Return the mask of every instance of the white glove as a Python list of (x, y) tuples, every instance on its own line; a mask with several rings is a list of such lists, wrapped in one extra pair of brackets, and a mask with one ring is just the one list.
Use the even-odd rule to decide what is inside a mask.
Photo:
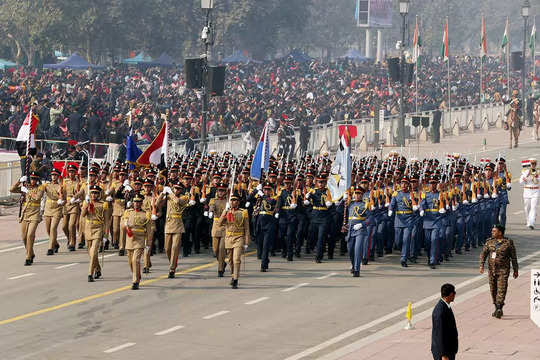
[(248, 200), (245, 204), (245, 208), (249, 208), (250, 204), (250, 203)]
[(463, 204), (468, 204), (469, 203), (467, 199), (465, 199), (464, 201), (463, 199)]
[(154, 214), (151, 215), (151, 220), (156, 221), (158, 218), (158, 216)]
[(309, 199), (310, 195), (310, 193), (308, 192), (305, 197), (307, 199)]
[(246, 244), (244, 244), (243, 249), (244, 247), (244, 251), (246, 251), (248, 249), (248, 245)]
[(457, 210), (458, 206), (456, 205), (452, 205), (452, 210), (455, 211)]
[(346, 192), (345, 192), (343, 196), (343, 199), (346, 200), (347, 200), (348, 196)]
[(225, 209), (227, 212), (230, 208), (230, 203), (227, 202), (225, 208)]
[(419, 214), (422, 218), (425, 214), (424, 210), (421, 210)]
[(355, 224), (353, 227), (353, 230), (360, 230), (362, 228), (362, 224), (361, 223), (357, 223), (359, 224)]
[(511, 190), (512, 185), (510, 184), (512, 183), (507, 183), (506, 186), (508, 190)]
[(338, 200), (334, 201), (334, 205), (339, 206), (340, 202), (341, 201)]
[(145, 250), (148, 251), (150, 250), (150, 246), (145, 246)]
[(88, 204), (90, 202), (90, 198), (89, 195), (87, 195), (85, 196), (85, 200)]
[(374, 211), (376, 208), (373, 204), (370, 208), (371, 211)]
[(132, 191), (133, 189), (128, 185), (124, 187), (124, 191)]
[(413, 211), (417, 211), (418, 209), (418, 205), (413, 205), (412, 207)]
[(161, 193), (166, 194), (172, 194), (172, 190), (169, 186), (165, 186), (163, 189), (163, 192)]
[(204, 217), (208, 217), (208, 211), (204, 211), (203, 214)]
[(484, 194), (484, 198), (487, 199), (490, 197), (489, 194), (485, 193), (487, 194)]
[(443, 208), (442, 207), (439, 211), (440, 214), (445, 214), (446, 212), (447, 211)]
[(296, 209), (297, 208), (297, 204), (295, 203), (294, 203), (290, 205), (291, 210), (292, 209)]
[(499, 196), (495, 193), (493, 193), (491, 197), (494, 199), (498, 197)]
[(390, 203), (388, 202), (387, 203), (386, 202), (384, 206), (386, 207), (389, 207), (390, 205)]
[(110, 193), (109, 189), (108, 191), (107, 189), (105, 192), (105, 195), (109, 195)]
[(200, 203), (205, 203), (206, 202), (206, 198), (201, 198), (200, 201)]
[(279, 219), (279, 213), (275, 213), (274, 217), (277, 219)]
[(108, 202), (114, 201), (113, 200), (113, 198), (111, 196), (107, 196), (105, 200)]
[(125, 187), (129, 187), (130, 182), (129, 181), (127, 178), (123, 183), (124, 188)]
[(260, 189), (257, 193), (260, 197), (264, 196), (264, 194)]
[(326, 201), (325, 203), (326, 207), (331, 207), (332, 203), (331, 201)]
[(445, 205), (445, 209), (448, 210), (450, 209), (450, 206), (449, 205)]
[(192, 206), (196, 204), (196, 201), (194, 200), (190, 200), (188, 204), (190, 205), (188, 206)]
[(64, 200), (60, 199), (58, 199), (57, 202), (58, 205), (63, 205), (64, 204)]
[(105, 237), (103, 237), (102, 240), (104, 242), (105, 242), (109, 240)]
[(310, 204), (311, 203), (307, 200), (303, 200), (305, 201), (303, 202), (305, 206), (309, 206)]
[(261, 191), (262, 189), (262, 184), (259, 183), (256, 188), (256, 190)]
[(213, 219), (213, 214), (214, 216), (213, 212), (208, 212), (208, 217), (211, 219)]
[(388, 210), (388, 215), (390, 218), (393, 214), (393, 211), (392, 210)]
[(127, 227), (128, 227), (128, 220), (125, 220), (124, 222), (124, 226)]
[(25, 186), (21, 186), (20, 190), (22, 191), (20, 192), (27, 193), (28, 191), (28, 190)]
[(127, 208), (131, 207), (132, 203), (131, 201), (128, 201), (126, 205)]
[(24, 182), (27, 180), (27, 176), (25, 175), (26, 176), (22, 176), (19, 180), (19, 182), (23, 183)]
[(77, 200), (76, 198), (71, 198), (70, 200), (70, 204), (74, 204)]

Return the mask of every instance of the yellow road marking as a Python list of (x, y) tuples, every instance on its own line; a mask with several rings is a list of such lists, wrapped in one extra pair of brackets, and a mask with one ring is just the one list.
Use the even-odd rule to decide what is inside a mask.
[[(101, 298), (131, 289), (131, 286), (124, 286), (115, 289), (81, 298), (57, 305), (21, 315), (0, 321), (0, 325), (4, 325), (32, 317), (78, 304)], [(182, 275), (190, 273), (217, 265), (217, 261), (197, 266), (175, 273), (175, 275)], [(152, 279), (141, 281), (141, 285), (147, 285), (168, 278), (168, 274)], [(257, 251), (252, 251), (245, 254), (247, 256), (255, 254)]]

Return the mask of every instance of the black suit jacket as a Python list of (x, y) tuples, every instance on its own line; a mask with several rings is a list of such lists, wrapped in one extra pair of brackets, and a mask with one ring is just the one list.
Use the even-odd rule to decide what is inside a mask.
[(432, 339), (431, 350), (435, 359), (439, 359), (443, 356), (448, 356), (451, 358), (458, 352), (458, 333), (454, 315), (452, 310), (448, 306), (445, 301), (441, 299), (434, 308), (432, 315)]

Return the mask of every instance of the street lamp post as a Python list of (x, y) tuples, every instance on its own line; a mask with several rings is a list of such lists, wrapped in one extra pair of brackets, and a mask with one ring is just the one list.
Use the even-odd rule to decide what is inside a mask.
[(405, 66), (405, 58), (404, 53), (405, 41), (405, 37), (406, 17), (409, 11), (409, 0), (400, 0), (399, 5), (399, 10), (402, 17), (402, 40), (400, 48), (400, 117), (398, 125), (398, 138), (399, 146), (405, 146), (405, 133), (404, 94), (406, 81), (404, 72)]
[(202, 94), (202, 113), (201, 136), (200, 150), (204, 152), (207, 146), (207, 127), (209, 94), (208, 93), (208, 85), (207, 81), (208, 77), (208, 58), (209, 46), (211, 46), (213, 42), (213, 32), (210, 14), (214, 6), (214, 0), (201, 0), (201, 9), (206, 10), (205, 25), (201, 34), (201, 39), (205, 47), (202, 74), (202, 86), (201, 90)]
[[(527, 117), (528, 122), (527, 126), (533, 127), (532, 118), (528, 117), (527, 114), (525, 105), (526, 87), (526, 48), (527, 38), (528, 24), (528, 20), (530, 9), (530, 5), (529, 0), (524, 0), (521, 10), (521, 14), (524, 20), (524, 27), (523, 50), (523, 60), (521, 78), (521, 87), (522, 89), (521, 94), (523, 117)], [(533, 55), (533, 62), (534, 60), (534, 53)]]

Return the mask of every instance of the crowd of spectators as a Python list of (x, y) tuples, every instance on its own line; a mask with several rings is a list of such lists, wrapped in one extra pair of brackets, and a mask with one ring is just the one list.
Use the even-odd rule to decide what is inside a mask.
[[(114, 143), (121, 143), (128, 131), (130, 122), (139, 143), (151, 142), (165, 118), (169, 119), (171, 137), (176, 140), (199, 138), (200, 130), (201, 104), (199, 92), (185, 87), (183, 71), (178, 68), (165, 69), (159, 68), (141, 69), (134, 67), (117, 67), (95, 72), (47, 71), (28, 68), (16, 68), (0, 74), (0, 137), (15, 137), (31, 105), (40, 118), (37, 138)], [(226, 77), (225, 96), (211, 98), (208, 126), (210, 136), (250, 131), (255, 135), (268, 119), (273, 130), (277, 129), (280, 119), (287, 118), (296, 126), (302, 123), (319, 124), (333, 121), (370, 117), (378, 106), (384, 106), (389, 113), (398, 113), (399, 92), (389, 79), (386, 64), (358, 63), (344, 60), (328, 63), (313, 61), (297, 63), (286, 59), (272, 62), (228, 65)], [(484, 99), (480, 94), (480, 60), (476, 57), (452, 57), (450, 71), (451, 106), (462, 106), (494, 101), (507, 92), (506, 67), (499, 58), (489, 57), (484, 61)], [(429, 110), (445, 106), (447, 101), (447, 65), (438, 59), (424, 61), (418, 72), (418, 110)], [(416, 88), (414, 80), (406, 94), (406, 109), (414, 112), (416, 105)], [(518, 76), (514, 73), (511, 88), (518, 88)]]

